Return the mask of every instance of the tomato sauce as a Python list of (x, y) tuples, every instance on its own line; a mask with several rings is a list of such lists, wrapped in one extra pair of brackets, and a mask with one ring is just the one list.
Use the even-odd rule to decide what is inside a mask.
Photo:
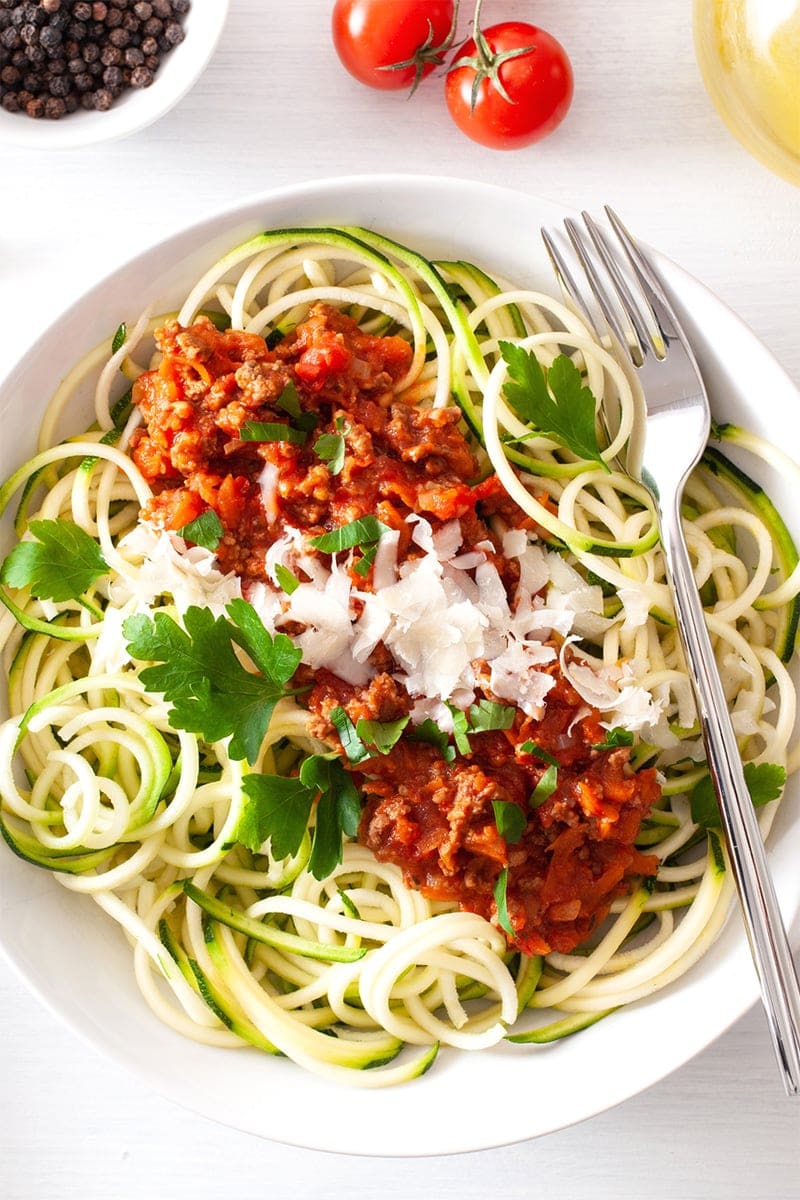
[[(346, 316), (320, 303), (295, 330), (272, 347), (259, 335), (219, 330), (204, 316), (187, 329), (171, 321), (156, 336), (162, 363), (136, 380), (132, 396), (144, 419), (131, 444), (134, 459), (155, 493), (144, 514), (165, 528), (178, 530), (208, 509), (216, 511), (224, 531), (217, 553), (221, 569), (241, 575), (244, 586), (266, 578), (264, 556), (289, 524), (313, 537), (371, 513), (400, 533), (399, 560), (421, 552), (410, 540), (409, 514), (421, 514), (436, 529), (451, 519), (460, 521), (463, 552), (481, 544), (497, 568), (512, 605), (519, 574), (518, 561), (505, 558), (487, 519), (494, 514), (520, 529), (531, 525), (493, 475), (483, 481), (456, 408), (429, 410), (402, 401), (395, 389), (411, 363), (411, 350), (404, 338), (366, 335)], [(517, 709), (511, 728), (469, 734), (470, 750), (448, 762), (440, 747), (416, 739), (411, 724), (387, 755), (377, 754), (351, 769), (366, 799), (358, 837), (381, 859), (399, 864), (408, 883), (432, 898), (452, 902), (497, 922), (495, 888), (501, 871), (507, 870), (507, 911), (515, 945), (527, 954), (571, 951), (596, 929), (616, 897), (629, 893), (637, 879), (655, 874), (658, 860), (635, 847), (641, 820), (661, 794), (654, 770), (631, 770), (628, 748), (598, 749), (605, 736), (598, 712), (588, 707), (562, 673), (558, 658), (543, 668), (555, 678), (539, 721)], [(351, 720), (393, 721), (410, 713), (411, 697), (393, 676), (397, 665), (380, 645), (370, 659), (376, 674), (366, 687), (353, 686), (325, 669), (308, 675), (312, 732), (341, 747), (330, 713), (343, 706)], [(525, 816), (519, 840), (508, 843), (498, 830), (494, 805), (515, 804)], [(314, 449), (321, 434), (344, 437), (344, 463), (338, 471)], [(277, 424), (283, 440), (250, 440), (242, 436), (249, 422)], [(553, 761), (558, 763), (556, 789), (534, 807), (530, 799)], [(270, 470), (275, 486), (265, 507), (262, 478)], [(359, 588), (370, 587), (370, 574), (358, 577)], [(475, 698), (495, 699), (485, 687)]]
[[(362, 333), (353, 321), (329, 306), (316, 305), (302, 324), (271, 350), (260, 336), (234, 331), (219, 332), (208, 318), (201, 317), (187, 330), (170, 321), (156, 336), (162, 364), (136, 380), (132, 396), (146, 423), (132, 438), (133, 459), (156, 493), (145, 514), (165, 528), (178, 530), (211, 507), (219, 516), (225, 532), (217, 553), (222, 571), (233, 571), (247, 580), (265, 579), (264, 554), (287, 524), (316, 535), (372, 513), (391, 527), (400, 527), (410, 511), (445, 520), (466, 515), (487, 492), (467, 486), (478, 470), (471, 449), (458, 427), (460, 412), (454, 408), (424, 410), (396, 399), (393, 388), (412, 362), (410, 345), (398, 336), (378, 337)], [(288, 384), (294, 385), (304, 414), (315, 419), (312, 431), (292, 430), (299, 440), (247, 441), (240, 436), (247, 422), (291, 426), (292, 418), (278, 403)], [(313, 448), (321, 434), (340, 435), (347, 446), (344, 468), (333, 475)], [(274, 514), (265, 512), (259, 480), (267, 464), (278, 469)]]

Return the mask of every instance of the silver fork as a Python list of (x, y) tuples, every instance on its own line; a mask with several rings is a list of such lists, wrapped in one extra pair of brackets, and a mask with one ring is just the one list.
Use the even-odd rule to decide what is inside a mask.
[(685, 482), (702, 455), (710, 430), (710, 408), (698, 365), (656, 269), (610, 208), (605, 210), (617, 241), (583, 212), (584, 226), (569, 218), (564, 224), (586, 282), (578, 284), (554, 236), (543, 228), (542, 235), (561, 286), (599, 334), (590, 297), (594, 298), (623, 352), (638, 371), (646, 403), (647, 419), (640, 466), (632, 468), (652, 495), (681, 639), (693, 686), (711, 777), (716, 791), (728, 853), (773, 1042), (787, 1095), (796, 1096), (800, 1089), (800, 984), (771, 878), (757, 819), (745, 781), (742, 763), (712, 649), (682, 529), (679, 506)]

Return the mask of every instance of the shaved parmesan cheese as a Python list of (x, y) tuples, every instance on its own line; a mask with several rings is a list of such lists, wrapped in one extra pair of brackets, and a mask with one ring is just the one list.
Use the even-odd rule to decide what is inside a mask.
[(333, 670), (336, 663), (336, 673), (348, 682), (363, 682), (370, 676), (352, 657), (350, 650), (352, 639), (352, 624), (350, 612), (351, 588), (349, 577), (342, 570), (331, 570), (321, 590), (315, 582), (301, 583), (291, 595), (285, 611), (275, 624), (279, 627), (290, 622), (296, 622), (305, 626), (304, 632), (293, 636), (293, 641), (303, 652), (303, 662), (315, 669), (326, 667)]
[(397, 577), (397, 560), (400, 535), (398, 530), (390, 530), (381, 537), (378, 545), (373, 567), (373, 587), (378, 591), (393, 584)]
[(127, 559), (141, 558), (140, 565), (131, 567), (126, 563), (118, 568), (117, 576), (109, 585), (109, 596), (115, 606), (127, 608), (128, 612), (148, 613), (153, 607), (160, 607), (163, 595), (171, 596), (177, 610), (182, 614), (191, 606), (207, 607), (217, 616), (223, 613), (228, 603), (241, 595), (240, 580), (233, 574), (224, 575), (219, 571), (214, 554), (198, 546), (187, 548), (184, 540), (177, 535), (157, 528), (149, 522), (142, 521), (120, 541)]
[(279, 474), (278, 467), (271, 463), (266, 463), (258, 478), (258, 483), (260, 488), (263, 507), (269, 524), (273, 524), (279, 515), (278, 502), (278, 492)]
[(506, 558), (520, 558), (524, 555), (528, 545), (528, 534), (523, 530), (509, 529), (503, 534), (502, 543), (502, 552)]
[(589, 585), (573, 567), (558, 555), (549, 555), (549, 561), (551, 585), (547, 592), (546, 606), (554, 612), (570, 613), (571, 626), (580, 636), (592, 638), (602, 636), (610, 624), (609, 620), (603, 616), (603, 600), (602, 589), (595, 585)]
[(608, 727), (620, 726), (631, 731), (636, 731), (657, 726), (663, 717), (663, 705), (644, 687), (637, 682), (637, 665), (629, 662), (621, 665), (605, 666), (595, 661), (591, 662), (585, 659), (567, 659), (566, 651), (572, 639), (567, 639), (561, 651), (560, 660), (563, 672), (578, 693), (587, 703), (605, 714)]
[(622, 627), (622, 632), (632, 632), (645, 626), (649, 618), (650, 602), (647, 590), (643, 588), (619, 588), (617, 594), (622, 604), (625, 616)]
[(441, 562), (448, 561), (454, 557), (462, 543), (462, 537), (460, 523), (456, 520), (451, 520), (442, 526), (433, 536), (433, 543), (434, 551)]
[(555, 659), (555, 652), (552, 647), (539, 644), (527, 645), (520, 641), (512, 640), (505, 651), (490, 663), (490, 686), (493, 693), (501, 699), (511, 701), (534, 719), (540, 719), (547, 694), (555, 683), (553, 677), (538, 670), (542, 663)]
[(416, 514), (410, 514), (406, 519), (407, 523), (413, 526), (411, 537), (412, 542), (426, 553), (431, 553), (434, 551), (433, 532), (431, 524), (424, 518)]

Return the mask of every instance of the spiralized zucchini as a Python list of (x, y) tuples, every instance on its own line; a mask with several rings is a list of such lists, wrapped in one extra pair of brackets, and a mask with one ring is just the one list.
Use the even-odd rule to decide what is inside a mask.
[[(144, 313), (112, 354), (109, 343), (90, 352), (60, 386), (42, 422), (39, 450), (0, 490), (2, 510), (17, 496), (16, 532), (25, 539), (31, 520), (69, 519), (97, 541), (111, 571), (77, 601), (36, 600), (25, 590), (3, 589), (0, 629), (8, 678), (8, 719), (0, 728), (1, 831), (12, 850), (74, 891), (85, 892), (118, 923), (131, 943), (136, 981), (153, 1011), (176, 1031), (207, 1044), (286, 1055), (309, 1070), (358, 1086), (379, 1087), (413, 1078), (430, 1067), (439, 1046), (482, 1050), (506, 1036), (532, 1044), (562, 1037), (677, 980), (707, 949), (724, 923), (732, 892), (719, 839), (693, 823), (689, 795), (706, 771), (648, 496), (624, 471), (625, 455), (643, 420), (639, 396), (627, 373), (565, 304), (460, 262), (433, 262), (368, 230), (300, 230), (266, 232), (226, 254), (192, 288), (177, 316), (187, 326), (201, 310), (255, 333), (288, 332), (320, 300), (342, 307), (367, 331), (400, 333), (412, 345), (411, 367), (395, 389), (408, 402), (439, 407), (458, 402), (482, 463), (535, 522), (540, 540), (605, 597), (599, 625), (577, 650), (590, 667), (627, 666), (632, 685), (648, 694), (657, 723), (638, 725), (632, 761), (659, 767), (663, 798), (642, 824), (639, 847), (661, 859), (657, 879), (618, 902), (590, 945), (538, 961), (509, 951), (504, 935), (481, 917), (430, 901), (404, 884), (400, 871), (355, 842), (345, 844), (341, 865), (323, 882), (308, 872), (309, 836), (295, 857), (275, 862), (266, 844), (255, 854), (235, 840), (244, 805), (243, 768), (222, 742), (211, 745), (170, 726), (168, 704), (145, 690), (125, 649), (121, 622), (135, 612), (181, 614), (196, 603), (221, 613), (240, 585), (219, 575), (211, 555), (142, 525), (138, 516), (151, 491), (126, 451), (139, 414), (128, 414), (124, 392), (149, 363), (160, 316)], [(719, 426), (715, 445), (686, 488), (686, 533), (743, 758), (796, 770), (794, 687), (787, 668), (796, 638), (800, 568), (792, 539), (767, 497), (724, 453), (729, 442), (782, 471), (799, 472), (775, 449), (731, 426)], [(547, 366), (562, 352), (571, 356), (597, 400), (604, 470), (526, 425), (504, 399), (502, 341), (518, 342)], [(304, 709), (287, 697), (276, 708), (255, 769), (286, 774), (314, 747)], [(766, 835), (777, 806), (769, 803), (759, 814)], [(91, 428), (68, 440), (84, 422), (91, 395)]]

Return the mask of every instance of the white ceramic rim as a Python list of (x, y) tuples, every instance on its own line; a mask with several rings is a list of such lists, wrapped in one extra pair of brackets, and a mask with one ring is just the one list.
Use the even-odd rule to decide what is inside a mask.
[(177, 105), (198, 81), (216, 49), (229, 13), (231, 0), (193, 0), (192, 6), (183, 19), (186, 36), (184, 41), (163, 56), (153, 83), (147, 89), (128, 89), (107, 112), (79, 110), (58, 120), (34, 119), (22, 114), (11, 114), (0, 108), (0, 145), (28, 148), (34, 150), (67, 150), (120, 139), (147, 128)]
[[(12, 858), (0, 874), (0, 950), (47, 1007), (86, 1040), (175, 1102), (220, 1122), (287, 1144), (345, 1153), (407, 1157), (471, 1151), (528, 1139), (578, 1122), (626, 1100), (681, 1066), (728, 1028), (758, 998), (754, 975), (738, 922), (732, 921), (701, 963), (673, 987), (614, 1016), (566, 1042), (534, 1050), (505, 1045), (474, 1055), (444, 1055), (427, 1076), (405, 1087), (375, 1092), (343, 1090), (309, 1076), (284, 1060), (267, 1059), (249, 1050), (235, 1054), (195, 1045), (161, 1026), (137, 996), (124, 940), (100, 912), (84, 913), (83, 898), (64, 893), (53, 881)], [(532, 196), (469, 181), (434, 177), (386, 175), (316, 181), (251, 198), (167, 238), (127, 263), (73, 304), (31, 348), (0, 389), (0, 418), (7, 429), (13, 413), (41, 401), (31, 389), (31, 363), (45, 363), (54, 384), (61, 369), (131, 313), (119, 293), (145, 302), (186, 275), (186, 257), (209, 261), (239, 238), (270, 226), (333, 223), (368, 224), (446, 258), (469, 251), (484, 267), (553, 289), (538, 238), (538, 225), (560, 221), (564, 209)], [(796, 388), (753, 333), (704, 287), (673, 264), (659, 259), (722, 417), (739, 421), (745, 413), (759, 429), (799, 398)], [(770, 844), (770, 860), (787, 922), (800, 915), (800, 879), (792, 846), (798, 828), (798, 788), (793, 786), (781, 807)], [(75, 964), (55, 934), (43, 942), (44, 922), (53, 921), (56, 908), (68, 938), (73, 913), (81, 912), (79, 941), (88, 956), (73, 988), (68, 983)], [(492, 240), (475, 235), (488, 222), (494, 231)], [(15, 449), (15, 461), (26, 453), (24, 440)], [(758, 398), (758, 409), (747, 405), (748, 394)]]

